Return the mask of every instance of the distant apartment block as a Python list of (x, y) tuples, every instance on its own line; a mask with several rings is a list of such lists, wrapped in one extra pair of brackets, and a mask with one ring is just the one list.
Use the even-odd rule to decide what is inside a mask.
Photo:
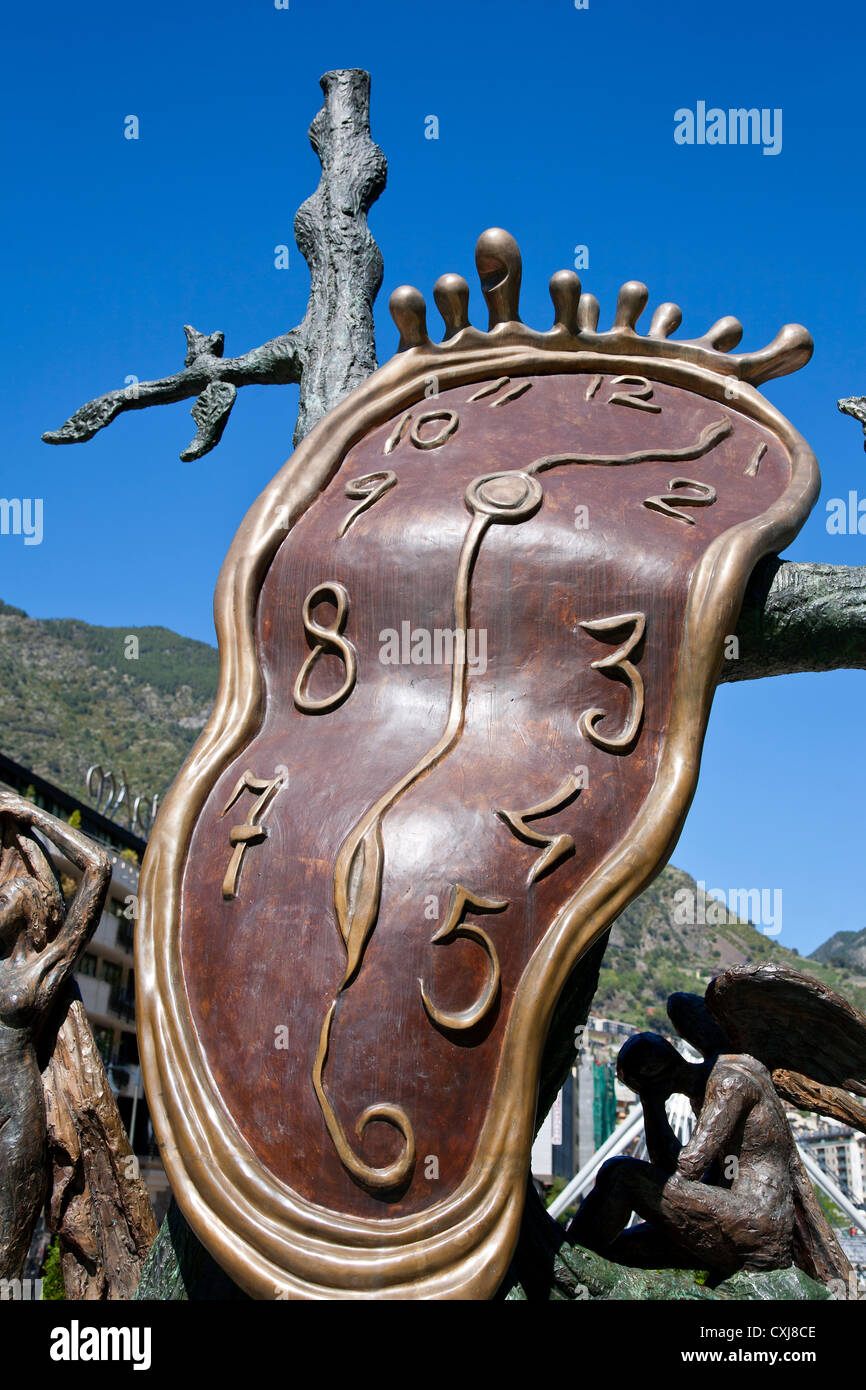
[(542, 1122), (532, 1148), (531, 1169), (534, 1179), (545, 1185), (557, 1179), (569, 1180), (592, 1155), (635, 1100), (634, 1095), (615, 1077), (615, 1062), (618, 1051), (627, 1038), (638, 1030), (630, 1024), (590, 1014), (580, 1038), (579, 1055), (551, 1110)]
[(790, 1114), (798, 1142), (809, 1152), (856, 1206), (866, 1206), (866, 1136), (846, 1126), (815, 1115), (805, 1116)]

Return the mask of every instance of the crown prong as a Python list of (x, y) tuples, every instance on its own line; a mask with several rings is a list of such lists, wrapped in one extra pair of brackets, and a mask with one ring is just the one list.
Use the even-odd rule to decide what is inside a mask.
[(612, 331), (623, 330), (634, 331), (637, 322), (647, 305), (649, 294), (647, 287), (642, 282), (630, 281), (622, 285), (619, 291), (615, 318)]
[(450, 339), (463, 329), (469, 326), (468, 308), (470, 291), (468, 283), (462, 276), (452, 273), (447, 273), (438, 278), (434, 287), (434, 299), (445, 324), (445, 333), (443, 341)]
[(596, 297), (591, 294), (582, 294), (578, 305), (578, 319), (579, 331), (595, 333), (597, 330), (600, 312), (600, 306)]
[(578, 329), (578, 314), (581, 295), (581, 281), (574, 271), (565, 269), (557, 272), (550, 279), (549, 290), (554, 309), (554, 327), (561, 327), (572, 336), (576, 336)]
[(743, 327), (740, 321), (732, 316), (726, 316), (716, 321), (701, 338), (694, 341), (720, 352), (729, 352), (738, 345), (742, 338), (743, 332)]
[(424, 297), (418, 289), (409, 285), (401, 285), (394, 289), (389, 298), (389, 308), (392, 318), (400, 333), (398, 352), (414, 347), (430, 345), (426, 324), (426, 303)]
[(806, 364), (811, 358), (814, 348), (812, 336), (804, 326), (799, 324), (786, 324), (768, 346), (755, 352), (735, 355), (729, 360), (738, 366), (740, 378), (754, 385), (759, 385), (765, 381), (794, 372)]
[(505, 322), (519, 322), (519, 297), (522, 273), (522, 261), (519, 248), (514, 238), (505, 229), (493, 227), (484, 231), (478, 239), (475, 252), (476, 265), (482, 289), (489, 311), (489, 330)]
[(665, 302), (657, 307), (653, 315), (649, 331), (648, 337), (658, 339), (666, 339), (679, 328), (682, 321), (682, 311), (679, 305), (672, 302)]
[[(442, 344), (455, 351), (471, 351), (496, 344), (514, 349), (524, 343), (538, 349), (588, 349), (595, 352), (676, 360), (755, 385), (800, 369), (813, 354), (813, 340), (802, 324), (786, 324), (768, 346), (750, 353), (734, 352), (742, 336), (741, 322), (730, 316), (717, 320), (702, 337), (667, 341), (682, 323), (681, 307), (668, 301), (655, 308), (648, 333), (640, 334), (635, 327), (648, 302), (648, 288), (640, 281), (628, 281), (620, 287), (615, 318), (610, 330), (598, 334), (599, 304), (594, 295), (583, 293), (578, 275), (563, 269), (552, 276), (549, 286), (554, 309), (554, 326), (545, 333), (525, 327), (519, 317), (519, 295), (522, 269), (520, 251), (514, 238), (502, 228), (490, 228), (481, 234), (476, 245), (476, 263), (489, 313), (489, 332), (471, 328), (468, 315), (469, 287), (461, 276), (447, 273), (437, 280), (433, 293), (446, 327)], [(400, 334), (398, 352), (418, 347), (440, 354), (427, 334), (425, 299), (416, 288), (404, 284), (393, 291), (389, 307)]]

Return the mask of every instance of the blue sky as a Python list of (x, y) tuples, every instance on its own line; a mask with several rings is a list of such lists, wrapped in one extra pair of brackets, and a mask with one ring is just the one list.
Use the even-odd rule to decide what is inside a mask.
[[(161, 624), (212, 642), (211, 595), (220, 563), (245, 510), (289, 453), (297, 389), (243, 389), (219, 449), (195, 465), (176, 458), (195, 432), (187, 403), (125, 415), (87, 445), (50, 449), (39, 438), (86, 400), (136, 375), (143, 380), (179, 369), (185, 352), (182, 323), (224, 332), (232, 356), (294, 326), (304, 314), (309, 276), (291, 234), (294, 212), (319, 179), (305, 130), (320, 104), (319, 75), (331, 67), (363, 66), (373, 73), (372, 130), (389, 159), (388, 187), (369, 218), (385, 259), (385, 285), (376, 310), (380, 360), (397, 347), (385, 301), (392, 286), (408, 280), (427, 292), (445, 269), (474, 278), (472, 247), (483, 227), (503, 224), (519, 238), (524, 258), (523, 318), (542, 327), (550, 322), (547, 278), (587, 244), (590, 264), (581, 277), (611, 320), (619, 283), (637, 277), (649, 284), (652, 304), (671, 298), (682, 305), (687, 337), (732, 312), (745, 323), (744, 348), (764, 344), (787, 321), (805, 322), (816, 339), (816, 354), (807, 369), (764, 390), (814, 446), (825, 479), (821, 502), (788, 556), (844, 564), (864, 563), (864, 537), (827, 534), (826, 501), (864, 487), (860, 428), (835, 410), (837, 396), (866, 392), (863, 285), (862, 72), (864, 17), (858, 3), (640, 3), (636, 0), (560, 0), (403, 4), (382, 0), (291, 0), (287, 11), (263, 0), (71, 6), (52, 1), (6, 16), (2, 89), (6, 323), (3, 494), (44, 498), (45, 536), (41, 546), (0, 539), (0, 596), (37, 616), (71, 616), (109, 625)], [(674, 860), (714, 887), (783, 888), (783, 943), (807, 952), (833, 931), (866, 925), (861, 864), (863, 672), (751, 682), (720, 689), (709, 733), (700, 790)], [(782, 109), (782, 153), (766, 157), (758, 146), (679, 146), (673, 139), (675, 110), (707, 106)], [(289, 270), (274, 269), (274, 246), (292, 247)], [(140, 117), (140, 140), (122, 138), (128, 114)], [(439, 117), (439, 140), (423, 138), (429, 114)], [(478, 293), (472, 313), (485, 322)]]

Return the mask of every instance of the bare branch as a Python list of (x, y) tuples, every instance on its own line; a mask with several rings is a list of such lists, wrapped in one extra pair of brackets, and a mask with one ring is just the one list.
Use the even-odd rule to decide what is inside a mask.
[(188, 351), (181, 372), (158, 380), (133, 383), (85, 403), (57, 430), (44, 432), (42, 440), (53, 445), (86, 442), (123, 412), (195, 398), (192, 414), (198, 430), (195, 439), (179, 456), (186, 461), (199, 458), (218, 445), (240, 386), (300, 383), (300, 405), (294, 440), (297, 445), (315, 422), (376, 368), (372, 307), (382, 279), (382, 256), (367, 226), (366, 214), (385, 186), (387, 165), (384, 154), (371, 139), (369, 125), (370, 74), (359, 70), (329, 71), (320, 80), (326, 101), (309, 128), (309, 138), (321, 162), (322, 173), (317, 192), (300, 207), (295, 220), (296, 241), (310, 268), (311, 284), (307, 311), (301, 325), (240, 357), (223, 358), (224, 336), (220, 331), (206, 336), (185, 325)]
[(840, 411), (859, 421), (863, 427), (864, 437), (864, 450), (866, 450), (866, 397), (851, 397), (838, 400), (837, 406)]
[(366, 224), (366, 213), (386, 187), (387, 159), (370, 137), (369, 118), (370, 74), (362, 70), (328, 72), (320, 79), (326, 102), (309, 127), (309, 139), (324, 168), (317, 192), (300, 207), (295, 219), (295, 239), (310, 268), (311, 288), (306, 315), (298, 331), (304, 344), (303, 379), (294, 443), (298, 444), (321, 417), (377, 369), (372, 307), (383, 279), (382, 255)]
[(87, 441), (124, 411), (141, 409), (153, 405), (171, 404), (192, 397), (198, 397), (191, 413), (199, 429), (196, 438), (179, 456), (186, 461), (200, 457), (218, 444), (239, 386), (254, 384), (283, 384), (301, 381), (302, 356), (296, 331), (274, 339), (242, 357), (226, 359), (221, 358), (223, 339), (221, 332), (205, 336), (186, 324), (184, 328), (189, 347), (183, 370), (175, 375), (154, 381), (138, 382), (106, 394), (83, 405), (59, 430), (43, 433), (43, 441), (53, 444), (67, 444)]
[(739, 657), (725, 662), (719, 678), (720, 682), (752, 679), (801, 672), (815, 672), (842, 669), (866, 669), (866, 566), (851, 567), (812, 563), (785, 562), (771, 556), (757, 567), (749, 583), (736, 635), (739, 641)]

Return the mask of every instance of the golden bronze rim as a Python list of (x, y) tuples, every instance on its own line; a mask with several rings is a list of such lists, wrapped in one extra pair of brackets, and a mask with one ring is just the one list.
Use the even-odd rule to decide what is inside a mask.
[[(795, 429), (749, 384), (801, 364), (805, 330), (786, 331), (763, 353), (724, 357), (717, 345), (730, 328), (689, 344), (639, 338), (631, 324), (642, 296), (631, 284), (621, 292), (617, 323), (607, 335), (558, 323), (549, 334), (533, 333), (513, 317), (484, 334), (465, 326), (439, 347), (420, 335), (417, 293), (394, 292), (403, 350), (318, 424), (253, 505), (235, 537), (219, 577), (214, 606), (221, 661), (219, 692), (212, 716), (160, 809), (144, 861), (136, 954), (142, 1064), (153, 1121), (173, 1191), (196, 1234), (234, 1280), (254, 1297), (485, 1298), (495, 1292), (507, 1268), (518, 1234), (532, 1136), (537, 1079), (546, 1032), (559, 993), (579, 958), (670, 857), (691, 800), (725, 635), (734, 631), (746, 582), (757, 560), (791, 542), (816, 499), (820, 480), (814, 454)], [(710, 545), (693, 573), (681, 638), (668, 728), (655, 783), (631, 828), (577, 893), (560, 907), (525, 971), (516, 995), (488, 1112), (472, 1167), (455, 1193), (419, 1215), (374, 1221), (335, 1213), (301, 1198), (267, 1171), (241, 1135), (213, 1083), (186, 1002), (178, 941), (181, 879), (192, 829), (217, 775), (257, 732), (261, 713), (261, 678), (254, 647), (255, 606), (267, 568), (292, 526), (334, 476), (353, 443), (421, 398), (432, 374), (441, 390), (502, 375), (592, 372), (639, 373), (719, 401), (772, 432), (790, 454), (791, 478), (785, 492), (768, 511), (725, 532)], [(516, 312), (514, 300), (499, 294), (499, 312)], [(735, 401), (728, 395), (731, 377), (738, 379)]]

